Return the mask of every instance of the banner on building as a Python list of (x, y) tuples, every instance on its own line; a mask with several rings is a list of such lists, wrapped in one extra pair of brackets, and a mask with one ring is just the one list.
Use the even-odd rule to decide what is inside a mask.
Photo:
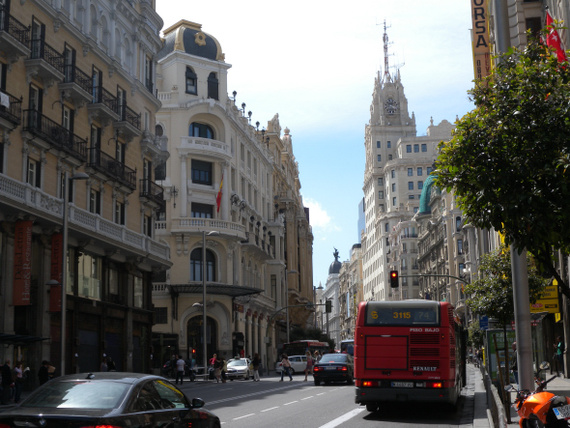
[(475, 79), (480, 79), (490, 75), (491, 71), (491, 49), (489, 33), (489, 21), (488, 0), (471, 0), (473, 29), (472, 32), (473, 55), (474, 73)]
[(554, 278), (552, 283), (545, 288), (540, 297), (536, 302), (530, 305), (530, 309), (531, 313), (545, 312), (552, 313), (556, 313), (560, 312), (559, 303), (558, 287), (558, 283)]
[(32, 221), (18, 221), (15, 226), (14, 259), (13, 303), (14, 306), (22, 306), (31, 305), (31, 298), (30, 294), (31, 288), (31, 268), (32, 250), (31, 246), (32, 242)]

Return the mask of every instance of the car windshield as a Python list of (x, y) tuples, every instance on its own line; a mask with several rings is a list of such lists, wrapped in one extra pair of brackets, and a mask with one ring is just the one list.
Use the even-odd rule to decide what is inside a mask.
[(228, 363), (228, 367), (239, 366), (246, 366), (247, 364), (248, 363), (244, 360), (234, 360)]
[(347, 354), (324, 354), (321, 358), (319, 362), (320, 363), (331, 363), (346, 362), (347, 360)]
[(77, 409), (110, 409), (119, 407), (123, 399), (129, 388), (129, 384), (114, 382), (94, 382), (84, 381), (64, 382), (50, 381), (50, 382), (30, 396), (22, 405), (22, 407), (37, 407), (54, 408)]

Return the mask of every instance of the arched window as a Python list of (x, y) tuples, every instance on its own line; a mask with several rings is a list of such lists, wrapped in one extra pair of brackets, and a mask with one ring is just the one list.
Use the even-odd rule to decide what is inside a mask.
[(190, 124), (189, 131), (189, 136), (204, 138), (210, 139), (214, 139), (214, 134), (213, 130), (210, 126), (203, 124), (194, 122)]
[[(194, 249), (191, 253), (190, 258), (191, 267), (190, 265), (190, 281), (202, 281), (202, 247)], [(206, 252), (206, 281), (210, 281), (212, 282), (216, 281), (216, 269), (215, 256), (213, 252), (207, 249)]]
[(191, 67), (187, 67), (186, 70), (186, 90), (185, 88), (186, 93), (193, 94), (197, 94), (197, 76)]
[(218, 80), (215, 73), (212, 72), (208, 77), (208, 98), (216, 99), (217, 100), (219, 99), (218, 94)]

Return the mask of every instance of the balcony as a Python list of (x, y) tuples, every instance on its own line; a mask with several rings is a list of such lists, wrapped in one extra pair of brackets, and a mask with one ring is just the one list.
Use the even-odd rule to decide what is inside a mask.
[[(89, 240), (110, 250), (119, 250), (127, 257), (137, 257), (144, 256), (151, 265), (162, 266), (170, 264), (170, 250), (168, 245), (159, 242), (141, 233), (136, 232), (114, 222), (103, 218), (99, 215), (77, 208), (74, 204), (70, 204), (68, 213), (70, 231), (82, 239)], [(13, 210), (20, 210), (35, 216), (38, 224), (61, 226), (61, 221), (63, 213), (63, 199), (54, 197), (38, 188), (0, 174), (0, 197), (5, 205)]]
[(268, 241), (261, 239), (259, 235), (252, 232), (246, 232), (246, 239), (241, 242), (242, 246), (245, 251), (249, 251), (262, 258), (267, 259), (272, 259), (275, 257), (275, 253), (274, 248), (270, 245)]
[(140, 179), (140, 195), (139, 193), (140, 198), (144, 199), (157, 205), (157, 208), (164, 208), (166, 203), (164, 199), (164, 189), (149, 179)]
[(40, 78), (45, 85), (49, 87), (54, 83), (64, 80), (64, 58), (62, 54), (57, 51), (43, 40), (39, 39), (35, 39), (31, 41), (31, 47), (30, 58), (25, 60), (26, 72), (28, 81), (34, 76)]
[(163, 162), (167, 160), (170, 155), (168, 151), (167, 144), (168, 139), (165, 136), (159, 137), (145, 130), (142, 134), (143, 136), (140, 142), (142, 153), (150, 155), (154, 162)]
[(35, 110), (24, 110), (24, 124), (23, 131), (29, 133), (33, 136), (39, 138), (51, 146), (45, 148), (50, 148), (54, 147), (59, 150), (68, 154), (83, 162), (87, 160), (87, 140), (80, 137), (74, 134), (67, 129)]
[(19, 57), (29, 56), (30, 51), (29, 47), (30, 29), (9, 14), (4, 9), (4, 7), (0, 7), (0, 45), (7, 56), (10, 63), (13, 63), (17, 61)]
[(21, 123), (21, 115), (22, 97), (19, 99), (5, 91), (0, 91), (0, 129), (6, 129), (10, 132), (12, 130)]
[(140, 136), (142, 134), (141, 129), (141, 115), (136, 113), (126, 105), (122, 105), (119, 109), (120, 114), (118, 120), (113, 124), (114, 130), (120, 134), (126, 141), (129, 141), (136, 137)]
[(64, 71), (64, 81), (59, 83), (59, 88), (66, 99), (70, 99), (75, 105), (82, 106), (93, 99), (92, 88), (92, 78), (74, 65), (70, 64), (65, 66)]
[(246, 234), (245, 227), (241, 224), (223, 220), (208, 218), (202, 218), (187, 217), (183, 218), (173, 218), (168, 225), (166, 221), (155, 221), (155, 230), (159, 233), (163, 235), (168, 232), (168, 226), (170, 226), (170, 233), (202, 233), (202, 231), (217, 231), (220, 235), (229, 236), (233, 236), (238, 240), (242, 241), (246, 239)]
[(88, 167), (92, 168), (103, 175), (103, 178), (110, 178), (124, 186), (131, 191), (136, 190), (136, 171), (128, 167), (122, 162), (119, 161), (97, 148), (89, 148), (89, 158)]
[(92, 95), (91, 104), (88, 105), (88, 109), (90, 117), (96, 119), (105, 125), (110, 121), (115, 121), (119, 120), (118, 107), (118, 100), (115, 96), (101, 86), (96, 86), (92, 88)]
[(192, 153), (198, 155), (203, 155), (218, 158), (231, 159), (230, 145), (225, 142), (211, 139), (186, 136), (181, 136), (179, 152), (184, 153)]

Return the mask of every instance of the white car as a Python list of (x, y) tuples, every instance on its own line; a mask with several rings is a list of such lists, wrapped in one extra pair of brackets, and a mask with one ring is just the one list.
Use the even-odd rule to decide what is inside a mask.
[[(303, 373), (306, 367), (307, 361), (305, 355), (293, 355), (288, 357), (291, 365), (291, 374), (299, 373)], [(282, 364), (280, 360), (276, 364), (275, 369), (277, 373), (281, 373), (282, 369)]]
[(242, 378), (240, 379), (246, 380), (250, 378), (251, 372), (250, 364), (250, 360), (246, 358), (241, 358), (239, 359), (232, 359), (228, 361), (227, 365), (226, 376), (231, 380)]

